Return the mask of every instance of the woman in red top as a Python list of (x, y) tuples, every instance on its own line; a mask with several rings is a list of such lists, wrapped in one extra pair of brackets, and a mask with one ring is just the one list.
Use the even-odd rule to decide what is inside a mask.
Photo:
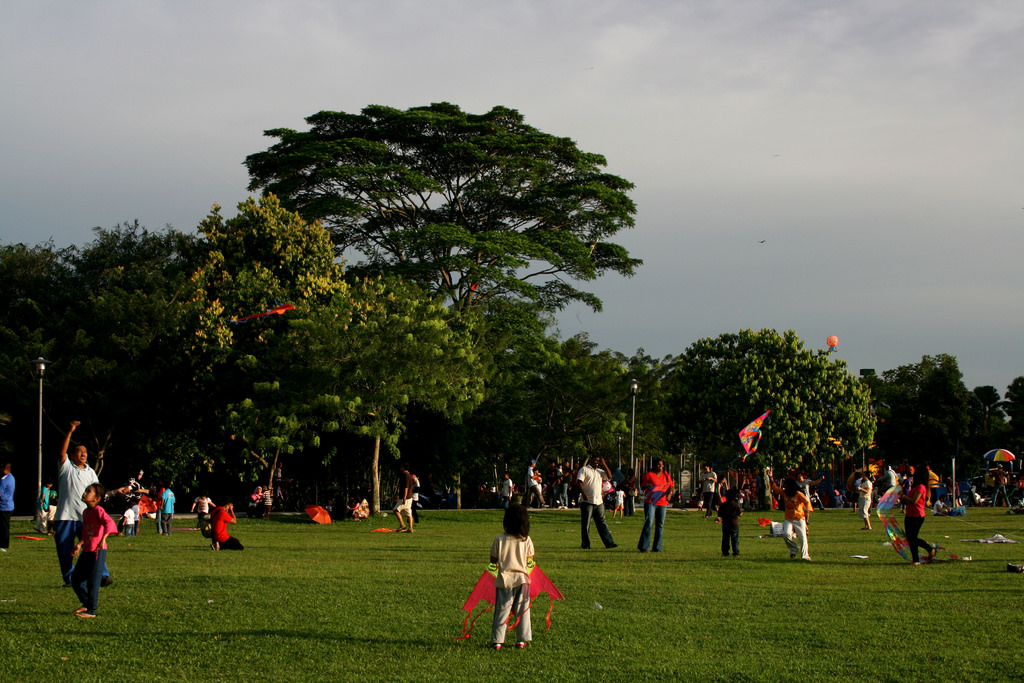
[(900, 502), (906, 505), (905, 512), (904, 529), (911, 551), (914, 565), (920, 565), (919, 548), (924, 548), (927, 552), (926, 562), (934, 560), (936, 549), (925, 541), (919, 538), (919, 533), (925, 517), (925, 511), (927, 496), (927, 487), (929, 479), (928, 468), (922, 466), (915, 469), (913, 476), (913, 483), (908, 493), (902, 497)]
[(654, 531), (653, 546), (653, 552), (662, 552), (662, 538), (665, 519), (673, 489), (674, 483), (669, 474), (665, 470), (664, 461), (659, 458), (653, 461), (653, 470), (644, 475), (641, 484), (645, 491), (645, 498), (644, 505), (645, 519), (637, 549), (641, 552), (650, 552), (652, 526)]

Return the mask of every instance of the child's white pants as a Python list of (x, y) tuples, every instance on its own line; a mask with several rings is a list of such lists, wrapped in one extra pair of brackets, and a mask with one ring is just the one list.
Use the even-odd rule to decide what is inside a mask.
[[(809, 554), (805, 520), (785, 520), (783, 526), (783, 536), (791, 555), (799, 553), (802, 559), (810, 559)], [(798, 539), (795, 543), (792, 537), (795, 534)]]
[(519, 621), (516, 627), (516, 642), (532, 642), (531, 616), (530, 611), (530, 583), (512, 588), (505, 588), (495, 587), (496, 595), (491, 642), (503, 644), (505, 640), (508, 621), (511, 611), (513, 615), (513, 624), (518, 617)]

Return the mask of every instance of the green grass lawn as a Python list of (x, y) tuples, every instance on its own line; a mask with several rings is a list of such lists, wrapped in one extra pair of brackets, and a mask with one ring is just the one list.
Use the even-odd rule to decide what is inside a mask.
[[(693, 512), (669, 514), (663, 554), (640, 554), (635, 549), (642, 516), (611, 522), (619, 549), (596, 549), (579, 550), (578, 512), (542, 510), (531, 517), (538, 563), (567, 598), (554, 604), (551, 630), (544, 631), (545, 595), (533, 606), (534, 641), (528, 650), (489, 651), (490, 613), (481, 617), (470, 641), (460, 641), (464, 600), (487, 563), (491, 540), (501, 530), (500, 511), (427, 511), (413, 535), (369, 532), (395, 519), (317, 526), (299, 517), (241, 521), (232, 532), (247, 546), (243, 552), (212, 552), (197, 531), (176, 531), (172, 537), (159, 537), (148, 519), (139, 538), (111, 538), (108, 562), (116, 584), (101, 591), (97, 620), (78, 620), (70, 614), (78, 604), (71, 589), (62, 588), (53, 542), (15, 539), (0, 563), (0, 681), (140, 680), (407, 681), (487, 680), (906, 681), (1022, 680), (1021, 615), (1024, 575), (1007, 573), (1006, 563), (1024, 563), (1024, 545), (961, 543), (998, 533), (1024, 541), (1024, 519), (998, 510), (970, 510), (967, 518), (927, 518), (921, 536), (974, 560), (912, 567), (887, 546), (881, 525), (866, 533), (851, 510), (816, 512), (809, 532), (812, 563), (791, 561), (781, 539), (758, 539), (757, 512), (741, 517), (740, 558), (720, 558), (720, 527)], [(13, 534), (33, 534), (28, 522), (14, 522)]]

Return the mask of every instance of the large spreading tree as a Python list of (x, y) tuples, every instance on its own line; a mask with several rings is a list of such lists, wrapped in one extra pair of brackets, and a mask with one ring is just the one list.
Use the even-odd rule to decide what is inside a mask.
[(339, 253), (357, 253), (349, 271), (355, 274), (391, 273), (421, 284), (457, 308), (497, 299), (532, 302), (547, 310), (558, 310), (573, 301), (582, 301), (599, 311), (601, 300), (575, 286), (610, 271), (630, 276), (642, 262), (608, 239), (634, 224), (635, 205), (627, 194), (633, 184), (603, 171), (606, 161), (601, 155), (581, 151), (571, 139), (547, 134), (525, 124), (520, 112), (499, 106), (482, 115), (468, 114), (453, 104), (442, 103), (405, 110), (370, 105), (357, 114), (323, 111), (307, 118), (308, 132), (282, 128), (265, 131), (279, 142), (245, 159), (251, 178), (250, 189), (277, 194), (284, 206), (310, 221), (319, 220), (329, 230)]

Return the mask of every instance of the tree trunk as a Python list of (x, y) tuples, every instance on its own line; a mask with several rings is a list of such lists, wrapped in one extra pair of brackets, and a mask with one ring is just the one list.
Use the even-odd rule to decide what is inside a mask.
[(375, 438), (372, 462), (372, 493), (371, 514), (376, 515), (380, 510), (380, 484), (379, 465), (380, 437)]
[(456, 493), (456, 509), (460, 510), (462, 509), (461, 498), (462, 491), (461, 488), (461, 473), (456, 473), (454, 479), (455, 477)]
[(99, 440), (98, 436), (94, 437), (96, 456), (94, 467), (97, 477), (102, 473), (105, 465), (105, 456), (106, 450), (110, 443), (112, 434), (109, 430), (102, 442)]
[(276, 470), (280, 452), (280, 448), (275, 451), (274, 459), (269, 468), (269, 471), (266, 488), (273, 492), (273, 486), (274, 474)]

